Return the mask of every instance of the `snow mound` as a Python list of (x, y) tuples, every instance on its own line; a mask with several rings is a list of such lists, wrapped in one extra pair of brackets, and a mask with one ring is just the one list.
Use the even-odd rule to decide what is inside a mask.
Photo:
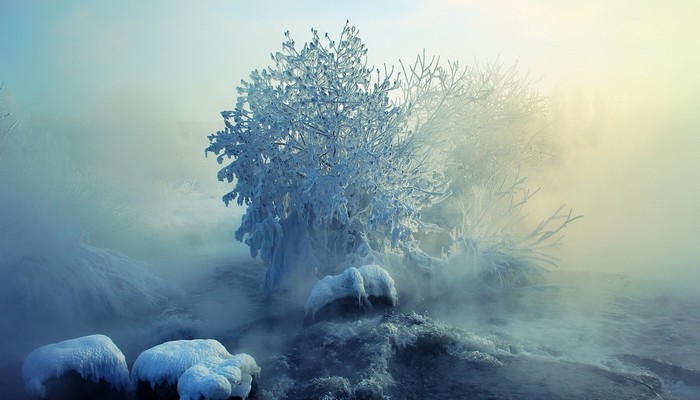
[(251, 392), (253, 380), (261, 371), (254, 359), (250, 355), (242, 353), (227, 359), (215, 357), (208, 358), (190, 368), (183, 373), (178, 382), (178, 391), (181, 400), (225, 400), (231, 397), (239, 397), (245, 400)]
[(132, 368), (131, 377), (133, 385), (138, 385), (139, 381), (150, 383), (152, 389), (157, 384), (166, 384), (175, 385), (183, 373), (194, 365), (212, 357), (227, 359), (233, 357), (220, 342), (212, 339), (197, 339), (193, 340), (181, 340), (166, 342), (144, 351), (137, 358)]
[(384, 297), (389, 299), (394, 307), (398, 304), (398, 296), (394, 281), (386, 270), (375, 264), (370, 264), (359, 267), (358, 270), (362, 276), (364, 284), (364, 290), (368, 296)]
[(314, 316), (316, 312), (326, 305), (343, 298), (349, 297), (358, 299), (358, 303), (362, 301), (366, 296), (363, 278), (361, 274), (357, 268), (351, 267), (340, 274), (333, 276), (327, 276), (318, 281), (312, 289), (305, 306), (305, 313)]
[(370, 296), (389, 298), (393, 307), (399, 303), (394, 281), (386, 270), (375, 264), (369, 264), (358, 268), (350, 267), (340, 274), (335, 276), (326, 276), (315, 284), (307, 300), (305, 312), (313, 317), (323, 307), (337, 300), (357, 297), (359, 305)]
[(104, 335), (96, 334), (47, 345), (37, 348), (27, 356), (22, 367), (22, 373), (27, 391), (31, 398), (37, 399), (44, 398), (46, 394), (46, 388), (43, 383), (52, 378), (58, 378), (70, 371), (75, 371), (84, 379), (97, 383), (101, 380), (105, 380), (118, 390), (127, 389), (130, 383), (128, 368), (123, 354), (110, 338)]

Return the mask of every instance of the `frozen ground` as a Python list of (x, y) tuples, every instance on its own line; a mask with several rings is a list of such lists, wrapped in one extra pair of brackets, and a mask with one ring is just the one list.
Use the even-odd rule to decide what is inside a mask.
[[(167, 312), (153, 318), (149, 326), (122, 326), (107, 332), (123, 350), (130, 366), (140, 351), (153, 345), (154, 341), (197, 337), (216, 338), (231, 352), (252, 354), (262, 369), (258, 396), (265, 399), (318, 397), (345, 398), (389, 396), (393, 398), (449, 398), (457, 396), (498, 399), (571, 398), (668, 398), (691, 399), (700, 396), (700, 348), (698, 302), (691, 299), (657, 294), (644, 284), (623, 276), (603, 273), (556, 271), (548, 275), (548, 286), (505, 292), (496, 297), (460, 295), (428, 303), (399, 291), (400, 307), (390, 314), (379, 313), (361, 318), (336, 319), (303, 326), (303, 308), (292, 312), (280, 305), (265, 308), (257, 290), (263, 270), (255, 261), (207, 270), (203, 277), (191, 280), (184, 298), (169, 306)], [(24, 399), (18, 361), (2, 365), (2, 399)]]
[(450, 398), (467, 395), (471, 398), (670, 398), (693, 399), (700, 395), (700, 317), (697, 313), (698, 301), (654, 293), (646, 283), (634, 281), (624, 276), (604, 273), (560, 271), (548, 275), (550, 285), (502, 293), (498, 298), (462, 296), (463, 304), (433, 302), (428, 304), (404, 295), (402, 304), (394, 314), (354, 320), (321, 322), (303, 329), (288, 319), (272, 317), (242, 329), (228, 340), (233, 347), (255, 345), (258, 337), (268, 337), (277, 344), (268, 352), (256, 349), (263, 371), (260, 390), (265, 398), (303, 398), (310, 393), (333, 393), (336, 398), (351, 398), (369, 394), (390, 396), (394, 398)]

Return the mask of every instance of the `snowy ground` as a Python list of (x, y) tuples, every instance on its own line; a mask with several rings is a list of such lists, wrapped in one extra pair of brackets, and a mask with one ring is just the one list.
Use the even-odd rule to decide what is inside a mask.
[[(208, 269), (204, 276), (191, 280), (185, 296), (151, 321), (149, 326), (119, 326), (107, 332), (123, 350), (130, 365), (139, 352), (161, 340), (200, 337), (219, 339), (231, 353), (247, 352), (261, 365), (260, 398), (303, 398), (309, 394), (333, 393), (333, 398), (388, 395), (394, 398), (448, 397), (468, 394), (474, 398), (552, 398), (673, 398), (690, 399), (700, 395), (700, 336), (696, 302), (652, 293), (642, 284), (616, 274), (559, 271), (548, 275), (549, 286), (502, 293), (498, 298), (463, 296), (464, 304), (425, 302), (403, 294), (401, 306), (390, 315), (370, 315), (364, 318), (320, 322), (310, 326), (303, 326), (303, 308), (291, 313), (280, 305), (266, 308), (257, 291), (263, 269), (256, 261)], [(16, 360), (2, 366), (2, 399), (24, 399), (19, 372), (20, 365)], [(144, 335), (156, 332), (158, 337)]]

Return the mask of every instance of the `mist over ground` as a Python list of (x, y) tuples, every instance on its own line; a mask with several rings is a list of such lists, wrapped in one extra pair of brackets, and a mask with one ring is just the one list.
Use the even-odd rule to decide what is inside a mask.
[[(220, 199), (230, 186), (217, 182), (215, 157), (204, 158), (207, 136), (222, 128), (219, 112), (235, 107), (237, 85), (254, 69), (269, 65), (269, 53), (279, 49), (286, 29), (300, 42), (308, 40), (310, 27), (336, 36), (347, 19), (358, 28), (376, 66), (412, 59), (422, 50), (469, 65), (475, 60), (497, 60), (540, 78), (536, 88), (549, 99), (558, 153), (553, 161), (528, 169), (529, 182), (543, 191), (533, 200), (532, 225), (563, 202), (585, 217), (567, 228), (556, 273), (602, 272), (641, 279), (659, 296), (678, 296), (696, 303), (700, 276), (700, 187), (696, 176), (700, 168), (700, 117), (695, 109), (700, 99), (700, 56), (694, 47), (700, 37), (700, 6), (681, 0), (661, 3), (578, 1), (553, 4), (547, 1), (489, 2), (451, 0), (339, 4), (316, 1), (278, 2), (221, 1), (201, 3), (55, 1), (0, 1), (0, 115), (13, 114), (0, 122), (0, 245), (1, 357), (9, 364), (20, 363), (27, 352), (38, 345), (100, 330), (118, 333), (142, 322), (143, 331), (121, 334), (125, 348), (140, 349), (139, 339), (175, 335), (167, 330), (190, 326), (204, 333), (219, 333), (254, 319), (256, 282), (242, 292), (229, 291), (225, 283), (237, 266), (248, 271), (263, 270), (233, 235), (244, 209), (224, 206)], [(75, 260), (106, 266), (92, 277), (83, 277)], [(187, 306), (191, 320), (169, 320), (168, 309)], [(537, 333), (523, 319), (520, 336)], [(183, 299), (194, 292), (199, 297), (187, 304)], [(250, 342), (248, 347), (259, 350), (264, 344)], [(118, 289), (109, 283), (124, 282)]]

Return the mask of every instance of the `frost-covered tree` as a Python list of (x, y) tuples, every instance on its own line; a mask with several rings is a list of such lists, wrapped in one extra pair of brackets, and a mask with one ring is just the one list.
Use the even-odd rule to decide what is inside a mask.
[[(548, 128), (551, 122), (546, 98), (539, 94), (530, 75), (519, 73), (516, 63), (508, 67), (498, 62), (477, 62), (465, 68), (457, 62), (440, 63), (439, 57), (428, 57), (422, 52), (411, 65), (401, 64), (405, 78), (401, 90), (405, 104), (410, 104), (410, 125), (419, 139), (442, 155), (450, 185), (451, 198), (424, 212), (430, 221), (444, 228), (446, 232), (453, 228), (461, 228), (462, 210), (478, 200), (474, 194), (491, 180), (508, 179), (524, 166), (533, 165), (554, 157), (555, 146)], [(444, 247), (450, 239), (444, 233), (441, 243)]]
[(475, 62), (473, 66), (463, 67), (457, 62), (448, 62), (446, 66), (441, 65), (438, 57), (428, 58), (423, 52), (412, 65), (401, 64), (406, 78), (402, 83), (402, 93), (407, 104), (411, 104), (411, 122), (419, 137), (449, 155), (449, 176), (453, 181), (453, 187), (465, 186), (490, 179), (495, 164), (499, 168), (506, 166), (511, 172), (520, 165), (554, 157), (555, 149), (547, 129), (551, 122), (547, 100), (535, 89), (535, 80), (529, 75), (518, 72), (517, 63), (508, 67), (498, 62)]
[[(526, 179), (520, 175), (521, 167), (535, 165), (545, 160), (552, 161), (556, 158), (556, 146), (548, 129), (552, 120), (546, 98), (539, 94), (531, 75), (519, 73), (516, 64), (507, 67), (498, 62), (485, 62), (462, 68), (458, 62), (449, 62), (443, 67), (438, 57), (427, 57), (423, 52), (411, 65), (401, 64), (406, 79), (401, 83), (404, 102), (411, 105), (409, 123), (419, 139), (444, 155), (446, 175), (449, 179), (451, 196), (446, 200), (424, 211), (424, 219), (430, 221), (435, 229), (421, 233), (421, 249), (414, 245), (406, 246), (406, 251), (413, 264), (425, 266), (437, 262), (422, 251), (430, 251), (433, 255), (442, 253), (448, 264), (474, 272), (480, 282), (489, 287), (511, 287), (537, 283), (547, 265), (555, 265), (557, 260), (549, 251), (556, 246), (564, 228), (578, 217), (561, 207), (531, 231), (527, 232), (524, 210), (535, 192), (526, 188)], [(448, 268), (453, 281), (458, 281), (456, 270)]]
[(453, 262), (458, 263), (457, 258), (467, 259), (480, 279), (487, 287), (496, 288), (525, 286), (541, 283), (543, 279), (542, 274), (548, 266), (556, 266), (558, 258), (550, 252), (563, 239), (563, 231), (568, 225), (583, 216), (573, 214), (573, 210), (562, 205), (531, 229), (524, 229), (526, 212), (526, 207), (539, 190), (530, 191), (526, 186), (526, 179), (517, 173), (513, 176), (500, 177), (494, 173), (486, 182), (472, 186), (472, 201), (463, 206), (461, 226), (453, 229), (452, 234), (453, 241), (451, 255)]
[(223, 197), (227, 205), (233, 201), (248, 206), (235, 236), (250, 247), (252, 256), (260, 255), (267, 268), (263, 283), (263, 294), (270, 295), (301, 279), (311, 285), (320, 276), (340, 271), (375, 251), (383, 251), (409, 239), (418, 226), (420, 210), (440, 199), (444, 193), (445, 181), (423, 142), (416, 139), (416, 131), (409, 126), (412, 103), (393, 100), (392, 91), (400, 87), (400, 81), (389, 71), (381, 72), (368, 67), (365, 47), (358, 36), (356, 28), (346, 25), (337, 41), (321, 37), (312, 29), (312, 40), (298, 50), (288, 32), (282, 50), (272, 55), (273, 65), (261, 71), (252, 71), (249, 81), (242, 81), (235, 110), (222, 112), (226, 128), (210, 136), (207, 151), (216, 154), (218, 163), (231, 159), (218, 173), (219, 180), (235, 181), (235, 187)]

